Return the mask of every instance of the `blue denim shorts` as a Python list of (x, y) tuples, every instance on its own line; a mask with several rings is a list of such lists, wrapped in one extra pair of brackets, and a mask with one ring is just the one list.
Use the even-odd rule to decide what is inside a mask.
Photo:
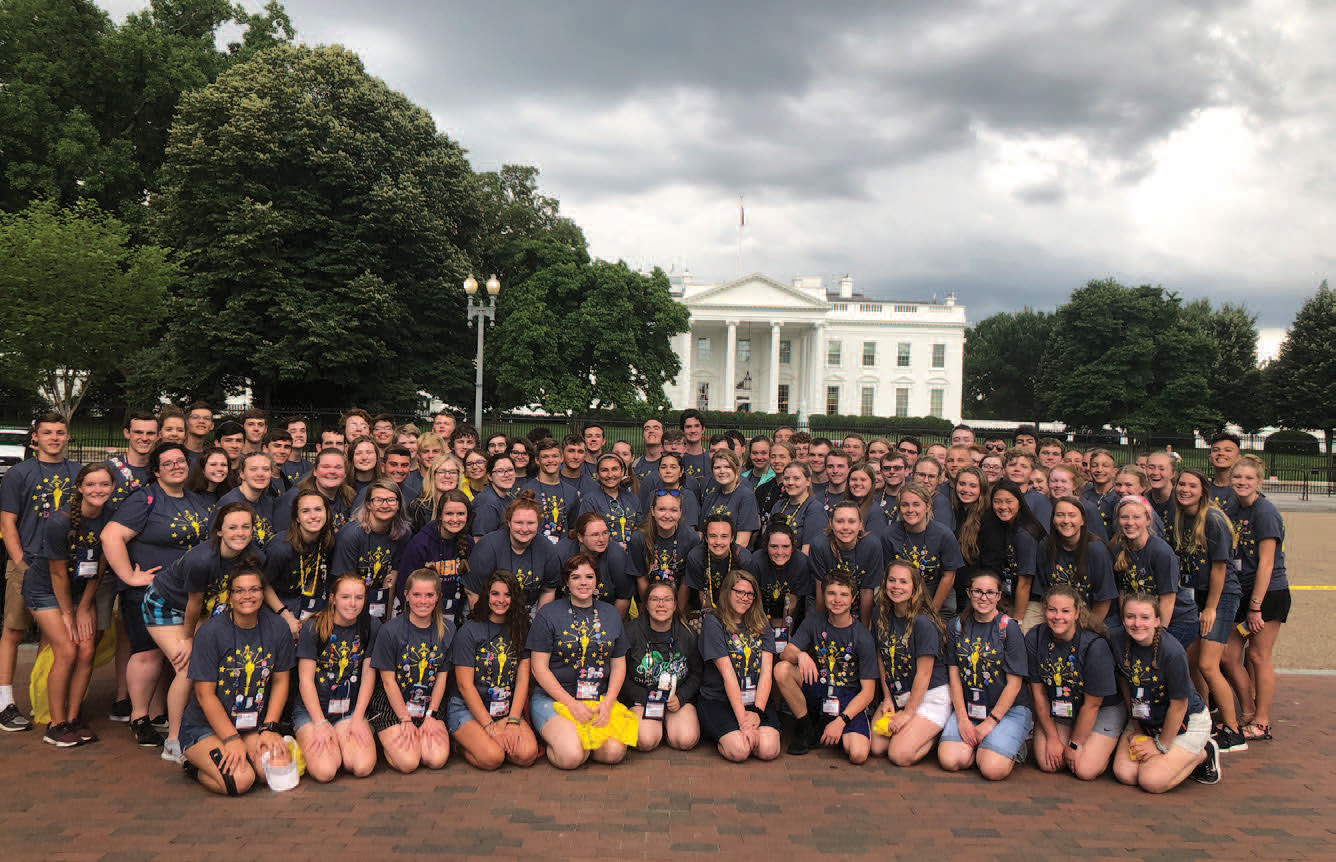
[[(1219, 597), (1213, 628), (1203, 637), (1206, 640), (1222, 644), (1228, 644), (1229, 635), (1235, 624), (1235, 617), (1242, 599), (1241, 594), (1223, 594)], [(1208, 594), (1204, 591), (1198, 591), (1196, 595), (1199, 611), (1204, 605)]]
[[(979, 747), (1009, 759), (1015, 759), (1033, 726), (1033, 717), (1030, 709), (1025, 706), (1013, 706), (1005, 715), (1002, 722), (995, 727), (982, 741)], [(963, 742), (960, 732), (957, 717), (953, 710), (942, 730), (941, 741)]]
[(208, 738), (216, 735), (213, 729), (206, 724), (202, 726), (189, 724), (183, 722), (178, 733), (178, 739), (183, 753), (198, 743)]
[[(24, 574), (21, 585), (21, 593), (24, 604), (30, 612), (59, 609), (59, 603), (52, 588), (49, 576), (45, 578), (36, 575), (31, 567)], [(88, 584), (88, 580), (76, 579), (69, 580), (72, 603), (77, 607)]]
[(446, 722), (447, 730), (452, 734), (465, 724), (476, 720), (461, 696), (456, 693), (449, 697), (446, 704)]
[(557, 716), (554, 708), (556, 701), (552, 698), (539, 686), (535, 685), (530, 698), (530, 720), (535, 732), (540, 734), (548, 721)]

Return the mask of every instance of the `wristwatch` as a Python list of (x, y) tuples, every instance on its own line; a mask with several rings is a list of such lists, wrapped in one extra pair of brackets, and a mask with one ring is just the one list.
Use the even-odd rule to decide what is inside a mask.
[(1068, 745), (1071, 750), (1080, 752), (1082, 746), (1078, 744), (1073, 740), (1069, 740)]
[(258, 729), (259, 732), (271, 732), (281, 735), (279, 723), (274, 721), (270, 721), (260, 725)]

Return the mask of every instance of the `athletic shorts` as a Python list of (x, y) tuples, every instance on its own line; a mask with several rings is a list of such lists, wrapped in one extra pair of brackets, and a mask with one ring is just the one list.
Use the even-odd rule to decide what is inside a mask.
[(165, 598), (150, 584), (145, 590), (142, 603), (144, 622), (148, 628), (175, 626), (182, 626), (185, 622), (184, 613), (173, 608), (168, 605)]
[[(707, 700), (699, 697), (696, 704), (697, 712), (701, 729), (705, 736), (716, 743), (726, 734), (739, 731), (739, 725), (731, 704), (726, 700)], [(780, 716), (772, 698), (761, 718), (761, 726), (780, 731)]]
[[(1211, 722), (1209, 713), (1205, 710), (1187, 716), (1185, 729), (1180, 731), (1174, 738), (1174, 746), (1182, 749), (1195, 756), (1203, 751), (1206, 743), (1211, 733)], [(1146, 733), (1154, 738), (1158, 739), (1159, 733), (1149, 734), (1138, 721), (1129, 720), (1124, 727), (1124, 733), (1135, 735)]]
[[(823, 707), (827, 694), (828, 686), (820, 684), (810, 684), (804, 683), (802, 687), (806, 700), (809, 712), (819, 723), (823, 724), (837, 717), (824, 711)], [(865, 713), (861, 712), (852, 716), (850, 721), (844, 727), (843, 734), (856, 733), (871, 738), (870, 724)], [(844, 688), (836, 688), (835, 693), (838, 705), (838, 713), (844, 713), (847, 706), (859, 693), (858, 689)]]
[[(1125, 704), (1121, 701), (1111, 705), (1106, 704), (1101, 706), (1097, 714), (1092, 732), (1096, 734), (1114, 739), (1118, 739), (1122, 732), (1127, 720), (1127, 710)], [(1074, 723), (1074, 718), (1054, 717), (1054, 723), (1070, 728)]]
[[(1276, 621), (1286, 624), (1291, 608), (1291, 593), (1289, 587), (1267, 592), (1264, 597), (1261, 610), (1263, 622)], [(1250, 601), (1241, 601), (1235, 616), (1235, 623), (1241, 623), (1245, 621)]]

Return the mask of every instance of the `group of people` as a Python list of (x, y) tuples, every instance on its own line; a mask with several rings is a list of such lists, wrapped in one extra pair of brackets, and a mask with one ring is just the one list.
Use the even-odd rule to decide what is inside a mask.
[(288, 762), (292, 734), (315, 781), (370, 774), (381, 756), (396, 771), (443, 767), (453, 748), (480, 770), (546, 759), (560, 769), (622, 761), (628, 749), (693, 748), (705, 736), (728, 761), (780, 756), (782, 712), (791, 716), (789, 755), (834, 745), (854, 764), (876, 756), (906, 767), (935, 753), (941, 767), (1003, 780), (1032, 750), (1038, 768), (1094, 780), (1110, 769), (1119, 781), (1162, 793), (1190, 776), (1206, 784), (1220, 780), (1220, 755), (1271, 737), (1272, 649), (1289, 609), (1281, 516), (1259, 490), (1263, 466), (1226, 433), (1210, 441), (1210, 475), (1157, 451), (1121, 467), (1106, 449), (1073, 450), (1029, 427), (978, 442), (969, 426), (956, 426), (947, 445), (849, 435), (839, 443), (789, 428), (748, 439), (736, 431), (706, 436), (702, 414), (688, 409), (673, 427), (648, 419), (639, 456), (592, 423), (579, 434), (484, 435), (443, 411), (427, 430), (355, 409), (320, 434), (310, 462), (306, 419), (294, 416), (275, 427), (259, 409), (215, 426), (212, 408), (200, 403), (126, 418), (126, 451), (85, 466), (66, 459), (67, 426), (57, 413), (34, 421), (34, 456), (11, 469), (0, 486), (0, 525), (9, 559), (0, 670), (0, 729), (30, 729), (12, 694), (17, 648), (32, 617), (53, 654), (46, 686), (51, 719), (42, 738), (58, 748), (97, 741), (83, 710), (96, 644), (107, 631), (117, 632), (117, 701), (110, 716), (217, 793), (243, 794), (265, 769)]

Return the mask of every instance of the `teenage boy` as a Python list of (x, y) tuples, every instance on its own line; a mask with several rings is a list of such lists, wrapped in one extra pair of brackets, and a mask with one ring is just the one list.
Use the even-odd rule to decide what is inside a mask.
[(684, 474), (704, 482), (710, 477), (709, 456), (705, 446), (705, 429), (703, 413), (693, 408), (681, 412), (679, 419), (679, 427), (683, 433), (685, 441), (685, 449), (683, 457)]
[(288, 459), (280, 464), (281, 471), (288, 479), (294, 485), (312, 470), (312, 464), (304, 459), (304, 455), (308, 434), (306, 418), (302, 416), (291, 416), (284, 421), (284, 428), (291, 437), (291, 448)]
[(214, 427), (214, 418), (212, 408), (205, 402), (196, 402), (187, 407), (186, 428), (187, 433), (185, 444), (187, 451), (188, 459), (192, 466), (202, 453), (207, 443), (207, 439)]
[(263, 444), (263, 437), (267, 430), (267, 413), (261, 408), (250, 408), (242, 413), (239, 417), (244, 436), (244, 453), (260, 451)]
[(632, 470), (642, 483), (649, 476), (657, 474), (658, 460), (662, 454), (664, 429), (663, 423), (659, 419), (649, 418), (642, 426), (642, 439), (644, 446), (644, 453), (632, 461)]
[(579, 486), (567, 481), (562, 474), (564, 458), (563, 444), (549, 437), (535, 443), (535, 458), (538, 470), (537, 475), (523, 481), (520, 488), (532, 490), (542, 513), (540, 520), (540, 530), (547, 539), (554, 544), (567, 535), (574, 524), (574, 513), (578, 511), (580, 500)]
[(847, 482), (851, 466), (851, 459), (843, 449), (831, 450), (825, 458), (825, 468), (826, 482), (823, 503), (828, 520), (835, 504), (844, 498), (847, 488)]
[(1214, 472), (1212, 486), (1209, 490), (1210, 496), (1233, 521), (1237, 515), (1239, 507), (1238, 498), (1230, 481), (1230, 475), (1241, 454), (1241, 441), (1239, 437), (1226, 431), (1217, 434), (1211, 439), (1209, 459)]
[(811, 494), (815, 495), (824, 489), (827, 481), (826, 474), (826, 462), (832, 448), (830, 439), (822, 437), (812, 438), (808, 446), (806, 458), (811, 472), (812, 484)]
[(136, 411), (129, 414), (123, 425), (123, 435), (127, 442), (125, 454), (109, 456), (105, 461), (112, 471), (116, 484), (111, 497), (104, 508), (104, 515), (109, 518), (129, 495), (150, 483), (149, 455), (159, 436), (159, 422), (152, 413), (145, 411)]

